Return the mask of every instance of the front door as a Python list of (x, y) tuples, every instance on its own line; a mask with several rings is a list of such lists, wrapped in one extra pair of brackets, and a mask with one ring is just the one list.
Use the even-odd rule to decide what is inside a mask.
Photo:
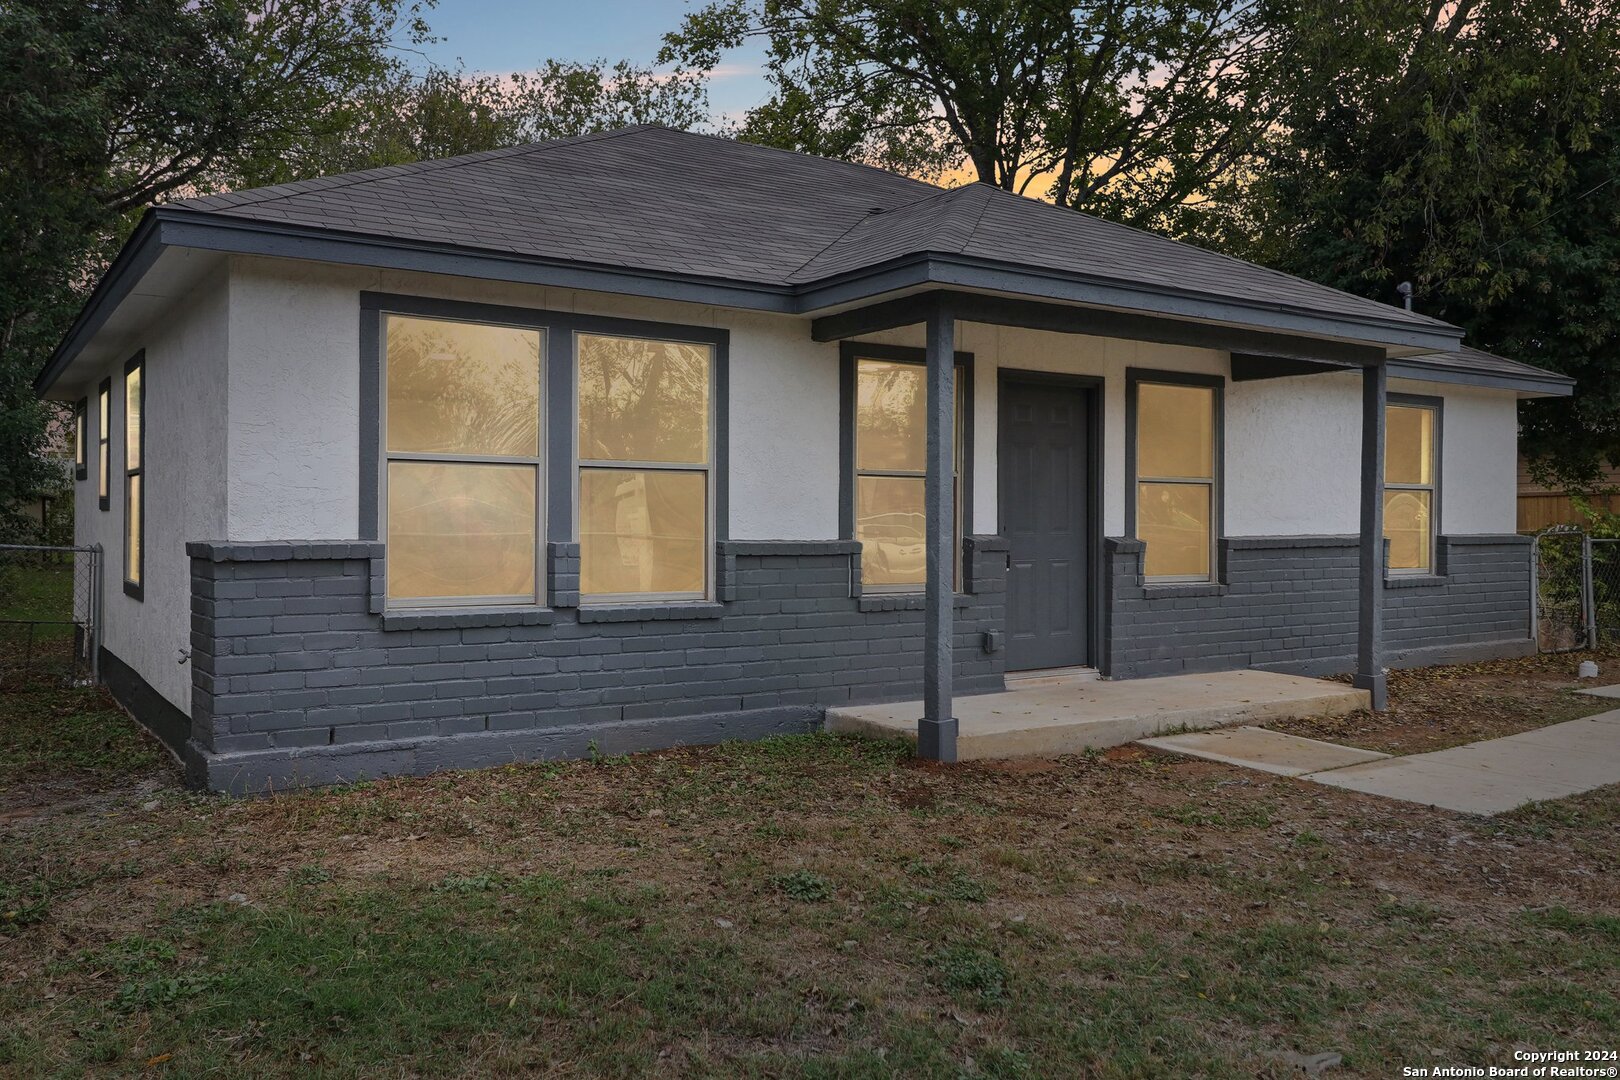
[(1056, 383), (1014, 381), (1009, 378), (1001, 382), (999, 404), (998, 483), (1001, 532), (1010, 542), (1010, 567), (1006, 610), (1007, 670), (1022, 670), (1076, 666), (1088, 664), (1089, 468), (1088, 389)]

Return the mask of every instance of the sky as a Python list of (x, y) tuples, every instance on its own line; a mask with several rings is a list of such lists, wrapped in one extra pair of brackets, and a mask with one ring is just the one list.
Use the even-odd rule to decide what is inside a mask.
[[(470, 72), (502, 74), (537, 68), (543, 60), (628, 59), (640, 65), (651, 65), (665, 32), (676, 27), (695, 5), (684, 0), (441, 0), (426, 16), (435, 36), (442, 39), (425, 50), (428, 59), (447, 67), (459, 61)], [(718, 116), (737, 116), (766, 99), (769, 89), (759, 70), (761, 51), (746, 48), (728, 56), (709, 81), (710, 109)]]

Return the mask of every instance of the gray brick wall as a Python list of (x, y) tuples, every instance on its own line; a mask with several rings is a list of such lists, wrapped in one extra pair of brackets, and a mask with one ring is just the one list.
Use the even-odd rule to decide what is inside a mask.
[[(586, 753), (593, 744), (604, 753), (811, 728), (829, 705), (909, 699), (921, 694), (922, 613), (905, 605), (864, 607), (851, 582), (858, 579), (858, 547), (850, 543), (730, 542), (720, 544), (716, 603), (609, 611), (561, 607), (506, 617), (470, 612), (383, 614), (373, 610), (379, 544), (191, 545), (193, 706), (188, 764), (196, 784), (235, 791)], [(986, 649), (1003, 623), (1005, 557), (992, 538), (975, 538), (967, 547), (966, 594), (958, 598), (957, 687), (962, 694), (1002, 689), (1002, 653)], [(554, 598), (577, 605), (578, 547), (555, 544), (548, 554)]]
[[(1115, 538), (1105, 542), (1106, 638), (1102, 667), (1113, 678), (1128, 678), (1253, 667), (1309, 674), (1341, 673), (1352, 669), (1356, 650), (1358, 550), (1354, 536), (1227, 538), (1220, 542), (1218, 583), (1152, 586), (1143, 583), (1141, 542)], [(1529, 548), (1526, 538), (1507, 536), (1442, 537), (1436, 575), (1417, 578), (1390, 577), (1385, 587), (1384, 663), (1400, 667), (1527, 653), (1534, 649), (1529, 637)]]

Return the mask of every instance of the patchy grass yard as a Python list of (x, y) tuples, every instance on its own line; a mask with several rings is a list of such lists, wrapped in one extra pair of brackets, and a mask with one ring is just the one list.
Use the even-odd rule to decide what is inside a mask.
[[(1481, 821), (1206, 763), (1158, 759), (1127, 748), (1092, 757), (941, 769), (915, 762), (900, 746), (812, 736), (562, 765), (528, 765), (245, 801), (191, 794), (102, 696), (64, 692), (0, 709), (0, 1074), (464, 1074), (842, 1076), (1299, 1076), (1298, 1059), (1329, 1051), (1344, 1055), (1324, 1076), (1397, 1076), (1402, 1065), (1508, 1063), (1513, 1046), (1611, 1048), (1620, 1029), (1620, 788)], [(1396, 692), (1410, 711), (1433, 680), (1401, 679)], [(1540, 692), (1531, 680), (1492, 687), (1490, 700)]]

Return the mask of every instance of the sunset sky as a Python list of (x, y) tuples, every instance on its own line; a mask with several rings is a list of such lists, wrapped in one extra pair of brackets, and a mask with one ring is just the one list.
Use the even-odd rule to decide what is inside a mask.
[[(660, 46), (663, 33), (677, 26), (691, 5), (681, 0), (584, 0), (578, 3), (555, 0), (442, 0), (427, 16), (436, 36), (443, 40), (425, 50), (431, 60), (450, 67), (459, 59), (468, 71), (503, 74), (537, 67), (544, 59), (586, 60), (598, 57), (650, 65)], [(710, 84), (711, 109), (718, 115), (737, 115), (762, 101), (769, 91), (758, 71), (761, 52), (750, 48), (729, 56)]]

